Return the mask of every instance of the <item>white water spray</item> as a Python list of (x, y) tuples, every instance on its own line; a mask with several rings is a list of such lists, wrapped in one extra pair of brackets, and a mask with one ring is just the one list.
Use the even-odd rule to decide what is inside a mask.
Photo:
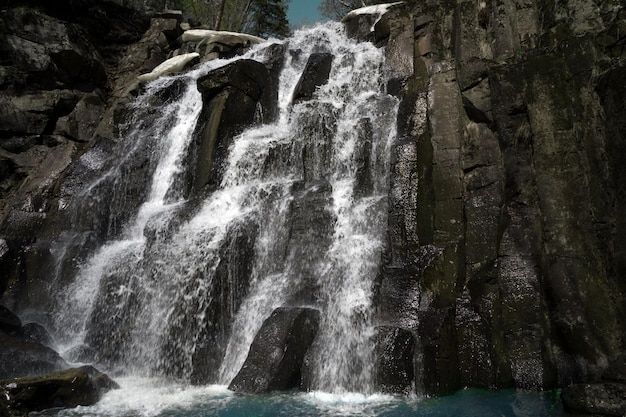
[[(202, 202), (168, 200), (198, 118), (201, 100), (194, 83), (199, 73), (190, 74), (184, 96), (165, 111), (162, 121), (133, 134), (155, 136), (154, 167), (150, 190), (119, 238), (103, 244), (80, 270), (58, 315), (73, 335), (66, 343), (90, 342), (99, 352), (98, 359), (129, 374), (150, 375), (170, 374), (183, 379), (197, 378), (227, 384), (241, 368), (254, 336), (275, 308), (287, 305), (302, 305), (319, 309), (322, 317), (318, 336), (311, 349), (313, 388), (330, 392), (372, 392), (372, 297), (385, 240), (389, 147), (395, 136), (396, 100), (384, 93), (384, 53), (370, 44), (347, 40), (338, 23), (297, 32), (286, 45), (285, 62), (280, 81), (278, 122), (254, 127), (235, 138), (230, 148), (221, 185)], [(313, 100), (293, 105), (290, 99), (310, 53), (327, 52), (334, 56), (329, 82), (317, 90)], [(219, 354), (219, 372), (212, 376), (206, 359)]]

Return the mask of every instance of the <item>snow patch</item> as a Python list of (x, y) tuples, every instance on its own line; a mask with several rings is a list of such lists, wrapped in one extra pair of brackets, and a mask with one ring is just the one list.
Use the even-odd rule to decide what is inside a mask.
[(344, 22), (351, 19), (359, 16), (368, 15), (377, 16), (376, 20), (370, 29), (370, 31), (374, 31), (374, 28), (378, 22), (379, 22), (383, 15), (387, 13), (389, 9), (397, 5), (403, 4), (405, 2), (401, 1), (398, 2), (368, 6), (353, 10), (346, 15), (342, 20)]
[(257, 44), (261, 43), (266, 42), (266, 39), (247, 34), (234, 32), (224, 31), (207, 30), (199, 29), (192, 29), (184, 32), (181, 39), (185, 42), (198, 42), (204, 40), (204, 39), (219, 38), (225, 35), (233, 36), (238, 37), (244, 41), (250, 42), (252, 44)]
[(381, 16), (385, 14), (388, 10), (394, 6), (399, 5), (405, 3), (402, 1), (398, 2), (368, 6), (353, 10), (346, 15), (345, 19), (356, 16), (361, 15), (377, 15)]
[(138, 80), (141, 82), (146, 82), (154, 80), (162, 76), (183, 70), (188, 63), (195, 58), (201, 55), (198, 53), (194, 52), (192, 53), (184, 54), (176, 56), (165, 61), (152, 70), (152, 72), (148, 73), (138, 76)]

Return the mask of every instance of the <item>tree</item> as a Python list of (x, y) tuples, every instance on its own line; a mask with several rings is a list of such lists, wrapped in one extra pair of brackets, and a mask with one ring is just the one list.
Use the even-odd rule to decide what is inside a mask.
[(211, 29), (240, 32), (245, 32), (264, 37), (284, 37), (289, 35), (289, 24), (286, 16), (288, 0), (112, 0), (141, 10), (161, 10), (167, 7), (181, 9), (186, 18), (191, 18)]
[(386, 3), (394, 0), (322, 0), (319, 9), (321, 15), (334, 20), (339, 20), (352, 10), (370, 5)]
[(220, 2), (217, 9), (217, 14), (214, 26), (215, 30), (220, 30), (222, 20), (224, 13), (226, 2), (226, 0), (220, 0)]
[(289, 23), (286, 16), (287, 10), (287, 5), (286, 0), (253, 0), (250, 7), (251, 18), (248, 32), (254, 35), (267, 38), (270, 37), (284, 37), (288, 36), (290, 32), (289, 27)]

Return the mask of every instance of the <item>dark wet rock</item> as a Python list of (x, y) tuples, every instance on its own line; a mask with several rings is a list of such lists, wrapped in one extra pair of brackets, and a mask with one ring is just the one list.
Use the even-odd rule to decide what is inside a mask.
[[(376, 311), (381, 322), (420, 335), (414, 351), (416, 385), (429, 393), (447, 393), (462, 386), (540, 388), (564, 387), (573, 383), (599, 385), (623, 381), (626, 275), (626, 153), (624, 11), (620, 1), (534, 2), (507, 0), (500, 2), (404, 2), (382, 16), (358, 15), (346, 20), (349, 34), (386, 46), (391, 91), (401, 99), (397, 140), (392, 146), (388, 226), (389, 247), (378, 286)], [(127, 105), (138, 92), (137, 75), (151, 71), (179, 47), (180, 15), (162, 14), (152, 21), (111, 2), (18, 0), (2, 13), (0, 50), (5, 58), (0, 69), (0, 294), (20, 309), (46, 306), (51, 241), (64, 231), (56, 215), (104, 164), (118, 138), (118, 122), (129, 122)], [(206, 79), (202, 122), (196, 137), (198, 169), (192, 173), (194, 191), (219, 182), (219, 165), (231, 138), (250, 123), (275, 120), (276, 75), (282, 63), (282, 46), (276, 46), (272, 60), (236, 68), (230, 66)], [(292, 208), (291, 239), (307, 239), (308, 221), (322, 231), (334, 220), (319, 207), (328, 204), (329, 191), (325, 183), (329, 141), (335, 131), (335, 115), (327, 105), (301, 102), (302, 118), (323, 113), (323, 122), (305, 121), (303, 130), (293, 134), (319, 139), (319, 146), (307, 143), (296, 158), (277, 147), (269, 157), (304, 166), (305, 177)], [(75, 221), (79, 224), (67, 248), (72, 260), (120, 230), (131, 204), (108, 213), (95, 201), (88, 201)], [(3, 335), (3, 352), (36, 368), (58, 367), (58, 357), (40, 345)], [(359, 189), (368, 189), (368, 132), (377, 122), (359, 121)], [(136, 177), (127, 190), (138, 199), (146, 192), (146, 157), (138, 154), (126, 175)], [(590, 396), (604, 399), (608, 394), (576, 387), (569, 395), (571, 405)], [(197, 381), (209, 378), (211, 338), (203, 336), (203, 370)], [(246, 276), (246, 267), (229, 261), (221, 267), (224, 275)], [(252, 244), (238, 231), (232, 239), (236, 252), (245, 254)], [(181, 91), (175, 86), (153, 101), (154, 106), (174, 99)], [(302, 274), (312, 276), (318, 249), (307, 252), (313, 263), (301, 263)], [(294, 300), (314, 300), (315, 286), (306, 284)], [(307, 86), (309, 96), (326, 81), (325, 76)], [(69, 262), (60, 267), (64, 273), (77, 268)], [(99, 219), (101, 214), (112, 217), (111, 223)], [(8, 331), (25, 331), (13, 323)], [(114, 198), (107, 190), (101, 198)], [(326, 63), (317, 74), (326, 74)], [(298, 60), (299, 51), (289, 51)]]
[(414, 363), (415, 338), (411, 332), (401, 328), (383, 327), (377, 328), (375, 354), (376, 360), (375, 367), (376, 383), (380, 390), (385, 393), (395, 393), (410, 394), (415, 384)]
[(67, 25), (64, 21), (48, 15), (34, 8), (22, 7), (15, 7), (3, 12), (3, 20), (8, 34), (5, 39), (12, 58), (16, 65), (15, 69), (25, 75), (25, 79), (21, 81), (49, 89), (55, 88), (59, 84), (71, 84), (82, 82), (103, 85), (107, 77), (101, 58), (89, 41), (83, 29), (72, 25)]
[(252, 60), (240, 60), (211, 72), (198, 80), (198, 86), (203, 98), (203, 108), (195, 134), (195, 143), (189, 157), (196, 171), (192, 173), (192, 188), (196, 193), (208, 184), (218, 184), (221, 178), (221, 166), (232, 138), (246, 127), (254, 123), (258, 105), (261, 105), (262, 113), (269, 112), (274, 115), (277, 104), (277, 92), (269, 89), (268, 82), (278, 74), (271, 73), (264, 65)]
[(297, 388), (301, 385), (301, 371), (305, 355), (315, 337), (319, 324), (319, 310), (307, 308), (283, 308), (276, 309), (265, 322), (255, 337), (246, 360), (242, 368), (229, 386), (232, 391), (247, 393), (258, 393)]
[(372, 166), (371, 168), (372, 138), (373, 130), (372, 121), (369, 119), (360, 119), (356, 127), (357, 137), (358, 137), (356, 145), (357, 147), (355, 153), (357, 165), (355, 192), (356, 196), (362, 196), (371, 195), (373, 189)]
[(72, 348), (64, 353), (64, 357), (69, 361), (75, 363), (92, 363), (96, 361), (97, 355), (97, 351), (88, 345), (86, 344), (81, 344)]
[(312, 53), (309, 58), (302, 74), (294, 90), (292, 101), (295, 104), (302, 101), (306, 101), (311, 99), (317, 88), (327, 83), (331, 69), (333, 59), (334, 59), (333, 55), (329, 53), (323, 53)]
[(54, 343), (54, 339), (52, 337), (45, 328), (45, 327), (37, 323), (32, 322), (23, 325), (21, 330), (24, 338), (31, 341), (35, 342), (48, 347), (53, 347)]
[(0, 353), (0, 378), (4, 379), (36, 375), (42, 373), (58, 371), (68, 367), (67, 363), (53, 350), (39, 343), (23, 339), (22, 337), (16, 337), (0, 332), (0, 343), (3, 347)]
[(75, 368), (62, 371), (35, 376), (0, 381), (0, 392), (5, 399), (9, 409), (13, 412), (24, 413), (52, 408), (72, 408), (80, 405), (85, 406), (93, 405), (99, 400), (101, 393), (107, 391), (106, 384), (94, 381), (102, 376), (93, 378), (84, 370), (80, 368)]
[[(397, 140), (392, 153), (389, 230), (390, 247), (379, 285), (378, 310), (381, 322), (416, 330), (420, 338), (415, 355), (418, 378), (428, 393), (447, 393), (462, 386), (543, 389), (578, 383), (620, 380), (608, 370), (620, 369), (625, 331), (624, 284), (624, 214), (624, 170), (619, 168), (624, 152), (625, 123), (618, 113), (623, 110), (624, 49), (617, 51), (610, 45), (623, 44), (623, 37), (616, 37), (613, 28), (623, 24), (623, 15), (608, 12), (614, 1), (595, 8), (589, 3), (557, 6), (561, 11), (577, 9), (577, 18), (569, 20), (558, 13), (543, 21), (543, 3), (531, 5), (513, 1), (499, 4), (461, 2), (430, 4), (413, 2), (397, 6), (412, 19), (415, 57), (409, 78), (399, 78), (394, 85), (401, 99)], [(402, 29), (391, 30), (388, 41), (377, 35), (372, 17), (353, 17), (347, 23), (350, 33), (392, 46)]]
[(86, 95), (80, 100), (69, 114), (58, 119), (56, 123), (55, 134), (61, 135), (77, 141), (86, 142), (91, 141), (105, 109), (105, 104), (101, 95), (97, 91), (92, 94)]
[(79, 370), (84, 372), (88, 374), (96, 388), (97, 388), (100, 394), (102, 394), (113, 389), (120, 389), (119, 384), (112, 379), (106, 374), (100, 371), (94, 367), (89, 365), (78, 367)]
[(332, 196), (332, 188), (329, 182), (325, 180), (318, 180), (306, 185), (298, 184), (302, 189), (295, 189), (295, 196), (290, 205), (289, 230), (289, 239), (286, 245), (288, 264), (294, 265), (289, 274), (299, 279), (297, 290), (292, 296), (291, 302), (297, 305), (315, 305), (318, 291), (318, 271), (332, 241), (330, 235), (336, 217), (329, 209)]
[(111, 126), (110, 119), (101, 124), (107, 104), (116, 104), (128, 90), (128, 73), (134, 71), (131, 78), (136, 77), (141, 57), (128, 50), (130, 44), (137, 42), (149, 27), (149, 20), (142, 14), (111, 2), (91, 2), (79, 0), (61, 4), (35, 0), (18, 0), (0, 14), (0, 50), (5, 58), (0, 69), (1, 94), (0, 102), (0, 236), (7, 250), (0, 250), (0, 291), (17, 309), (45, 308), (47, 280), (50, 237), (43, 235), (60, 233), (54, 227), (56, 211), (67, 205), (72, 196), (57, 194), (66, 171), (96, 137), (96, 129), (102, 136)]
[(202, 328), (189, 328), (189, 332), (197, 335), (198, 339), (192, 360), (193, 370), (191, 374), (191, 382), (195, 384), (206, 384), (217, 380), (220, 364), (226, 350), (233, 321), (248, 291), (252, 275), (252, 263), (259, 227), (254, 221), (245, 221), (231, 227), (219, 250), (220, 258), (213, 279), (212, 293), (211, 300), (204, 311), (205, 319)]
[(21, 331), (22, 325), (21, 321), (17, 315), (16, 315), (7, 308), (1, 305), (0, 306), (0, 331), (10, 334), (15, 334)]
[(608, 416), (623, 417), (626, 413), (626, 383), (610, 383), (585, 384), (578, 384), (567, 387), (562, 390), (561, 396), (565, 410), (575, 416)]

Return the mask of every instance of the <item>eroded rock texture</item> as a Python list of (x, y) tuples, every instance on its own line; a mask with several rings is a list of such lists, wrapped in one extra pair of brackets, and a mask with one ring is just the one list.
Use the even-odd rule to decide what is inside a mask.
[[(602, 380), (613, 367), (624, 367), (619, 358), (624, 349), (624, 176), (624, 118), (618, 115), (624, 108), (626, 38), (620, 30), (626, 24), (624, 7), (616, 2), (510, 2), (410, 2), (385, 14), (368, 37), (385, 44), (396, 78), (388, 85), (402, 97), (391, 179), (388, 261), (383, 271), (379, 294), (379, 319), (384, 325), (400, 326), (418, 337), (416, 383), (430, 393), (448, 392), (464, 386), (544, 388)], [(349, 22), (358, 37), (359, 23)]]

